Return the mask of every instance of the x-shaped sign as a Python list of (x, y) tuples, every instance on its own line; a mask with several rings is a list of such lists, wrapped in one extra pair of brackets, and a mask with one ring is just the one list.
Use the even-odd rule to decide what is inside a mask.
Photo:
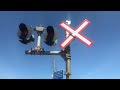
[(75, 37), (77, 38), (82, 42), (89, 47), (93, 45), (93, 41), (88, 38), (82, 34), (81, 35), (82, 30), (83, 30), (90, 24), (90, 20), (89, 22), (86, 18), (78, 27), (79, 28), (75, 29), (64, 22), (64, 21), (59, 24), (63, 29), (67, 31), (70, 35), (60, 44), (61, 48), (63, 48), (63, 49), (67, 47)]

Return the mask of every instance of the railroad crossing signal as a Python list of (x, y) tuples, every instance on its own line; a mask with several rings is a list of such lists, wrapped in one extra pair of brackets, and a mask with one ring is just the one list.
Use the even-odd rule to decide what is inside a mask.
[(81, 41), (82, 42), (89, 47), (93, 45), (93, 41), (88, 38), (82, 34), (80, 33), (90, 24), (90, 20), (89, 22), (86, 18), (78, 27), (78, 28), (75, 29), (71, 26), (70, 26), (64, 22), (64, 21), (59, 24), (63, 29), (67, 31), (70, 35), (60, 44), (61, 48), (63, 48), (63, 49), (67, 47), (72, 41), (75, 37)]

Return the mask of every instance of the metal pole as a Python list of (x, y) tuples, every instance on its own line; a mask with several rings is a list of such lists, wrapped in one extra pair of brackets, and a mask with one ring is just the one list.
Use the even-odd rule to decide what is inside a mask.
[[(70, 79), (71, 71), (71, 60), (70, 49), (70, 45), (68, 45), (65, 49), (66, 53), (65, 57), (66, 56), (65, 60), (66, 58), (66, 79)], [(71, 23), (71, 21), (67, 20), (66, 21), (66, 22), (69, 26)], [(69, 34), (66, 30), (66, 39), (69, 35)]]
[(38, 33), (37, 45), (37, 49), (40, 49), (41, 48), (40, 44), (41, 38), (41, 34), (38, 30), (37, 35)]
[(56, 72), (56, 63), (54, 58), (53, 61), (53, 72)]
[(53, 77), (52, 77), (54, 80), (54, 72), (56, 72), (56, 68), (55, 63), (56, 65), (55, 60), (54, 58), (53, 61)]
[[(70, 79), (71, 71), (71, 60), (70, 49), (70, 45), (69, 45), (65, 48), (66, 54), (66, 79)], [(70, 36), (69, 35), (69, 34), (70, 33), (66, 32), (66, 37)]]

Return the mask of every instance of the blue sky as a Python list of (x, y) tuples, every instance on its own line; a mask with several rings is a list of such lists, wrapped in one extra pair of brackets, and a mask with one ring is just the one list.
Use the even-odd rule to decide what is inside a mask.
[(35, 42), (27, 45), (24, 45), (19, 42), (16, 34), (18, 30), (18, 25), (22, 22), (23, 22), (34, 27), (41, 24), (46, 27), (46, 26), (51, 25), (58, 29), (59, 33), (58, 44), (55, 46), (51, 47), (47, 46), (43, 41), (42, 43), (42, 47), (46, 50), (61, 50), (59, 44), (64, 40), (65, 36), (65, 31), (58, 25), (61, 21), (65, 21), (67, 19), (72, 21), (71, 26), (73, 27), (77, 27), (84, 19), (88, 19), (91, 23), (88, 26), (82, 33), (83, 34), (89, 38), (94, 42), (93, 46), (89, 48), (78, 40), (79, 39), (75, 39), (71, 44), (71, 70), (72, 74), (71, 78), (74, 79), (119, 79), (120, 77), (120, 22), (120, 11), (0, 11), (0, 25), (1, 31), (0, 36), (1, 40), (0, 49), (1, 49), (0, 56), (0, 79), (4, 78), (5, 79), (52, 79), (51, 74), (52, 76), (52, 61), (54, 57), (56, 61), (57, 70), (61, 70), (62, 68), (65, 72), (65, 63), (62, 57), (60, 56), (37, 56), (25, 55), (25, 50), (29, 50), (31, 48), (36, 46), (36, 34), (34, 31), (35, 38)]

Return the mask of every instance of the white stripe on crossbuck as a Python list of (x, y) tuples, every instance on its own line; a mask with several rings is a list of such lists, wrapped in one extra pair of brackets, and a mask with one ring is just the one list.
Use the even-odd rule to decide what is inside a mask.
[(73, 36), (70, 36), (67, 38), (66, 39), (61, 45), (63, 47), (68, 43), (69, 43), (72, 38), (73, 40)]

